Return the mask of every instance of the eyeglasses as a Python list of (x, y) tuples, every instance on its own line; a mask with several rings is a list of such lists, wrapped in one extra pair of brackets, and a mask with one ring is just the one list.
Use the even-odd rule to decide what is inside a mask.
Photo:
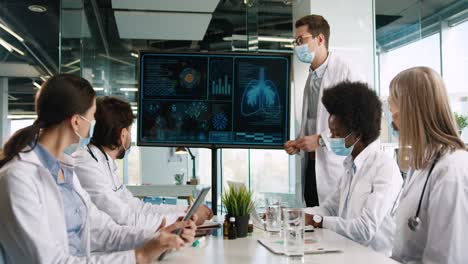
[(301, 36), (300, 36), (295, 39), (292, 44), (295, 45), (302, 45), (306, 43), (305, 40), (305, 39), (313, 37), (311, 34), (306, 34)]

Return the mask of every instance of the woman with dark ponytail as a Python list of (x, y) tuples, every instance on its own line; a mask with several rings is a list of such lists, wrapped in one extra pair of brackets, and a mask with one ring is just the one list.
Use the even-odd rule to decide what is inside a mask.
[[(44, 83), (36, 97), (37, 120), (31, 126), (21, 129), (10, 138), (3, 148), (3, 156), (0, 160), (0, 245), (6, 253), (6, 263), (149, 263), (167, 249), (181, 247), (185, 243), (180, 237), (170, 234), (174, 230), (180, 228), (184, 230), (182, 237), (190, 243), (193, 239), (196, 227), (193, 221), (179, 222), (167, 227), (162, 227), (158, 230), (140, 229), (116, 225), (110, 217), (97, 209), (79, 183), (74, 170), (73, 159), (64, 153), (65, 148), (75, 148), (87, 144), (93, 131), (96, 106), (95, 92), (89, 82), (77, 76), (66, 74), (61, 74), (51, 78)], [(102, 252), (96, 256), (90, 252)]]

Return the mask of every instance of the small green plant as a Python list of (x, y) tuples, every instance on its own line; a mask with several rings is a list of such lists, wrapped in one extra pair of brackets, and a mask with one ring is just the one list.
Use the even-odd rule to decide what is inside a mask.
[(244, 216), (248, 216), (252, 210), (254, 206), (252, 199), (252, 192), (248, 191), (244, 185), (239, 187), (230, 188), (225, 192), (223, 193), (222, 198), (222, 202), (226, 208), (228, 215), (233, 217)]
[(468, 117), (457, 113), (456, 111), (454, 114), (458, 128), (460, 131), (464, 129), (464, 128), (468, 126)]

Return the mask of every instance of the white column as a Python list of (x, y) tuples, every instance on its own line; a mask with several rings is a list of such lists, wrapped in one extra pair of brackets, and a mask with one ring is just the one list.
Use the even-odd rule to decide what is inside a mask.
[[(296, 20), (306, 15), (314, 14), (321, 15), (327, 20), (330, 25), (330, 50), (338, 55), (350, 65), (352, 70), (362, 77), (371, 87), (375, 87), (375, 9), (374, 0), (330, 0), (326, 1), (310, 0), (298, 0), (293, 2), (293, 28)], [(300, 128), (303, 92), (308, 72), (308, 65), (302, 63), (294, 56), (293, 63), (293, 75), (291, 119), (291, 137), (294, 138)], [(300, 159), (292, 156), (291, 160), (290, 173), (296, 174), (295, 187), (298, 200), (301, 199), (302, 191)]]
[(4, 77), (0, 78), (0, 119), (0, 149), (4, 147), (3, 146), (7, 139), (9, 135), (10, 126), (9, 121), (7, 118), (8, 116), (8, 78)]

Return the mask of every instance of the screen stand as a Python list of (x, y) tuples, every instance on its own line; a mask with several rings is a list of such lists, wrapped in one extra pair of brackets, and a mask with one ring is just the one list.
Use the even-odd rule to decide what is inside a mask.
[(214, 215), (217, 215), (218, 189), (218, 148), (212, 146), (211, 151), (211, 157), (212, 163), (211, 161), (212, 167), (212, 182), (211, 180), (212, 185), (211, 189), (212, 195), (211, 193), (212, 199), (212, 210)]

